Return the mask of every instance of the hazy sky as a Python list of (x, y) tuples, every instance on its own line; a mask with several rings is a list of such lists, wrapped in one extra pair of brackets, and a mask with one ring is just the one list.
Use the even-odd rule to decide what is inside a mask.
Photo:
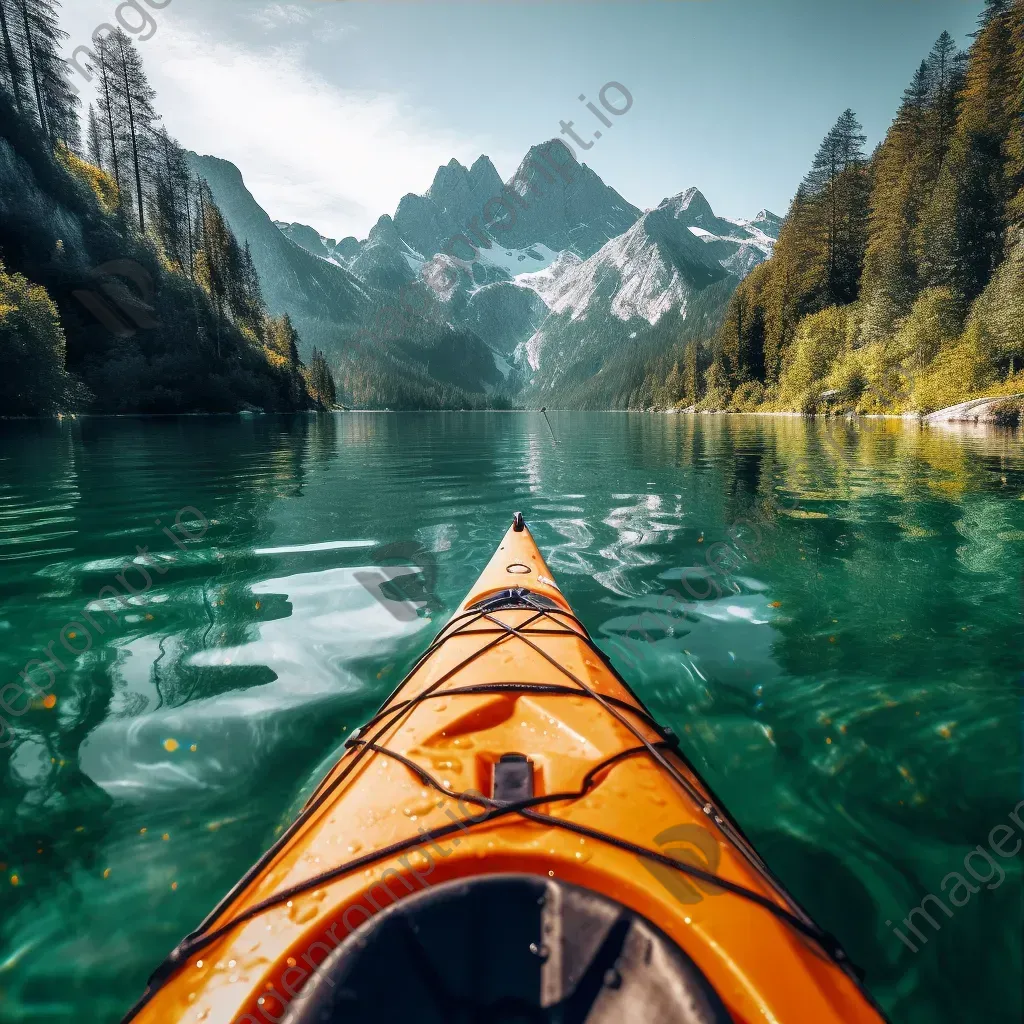
[[(168, 129), (187, 147), (237, 163), (252, 193), (273, 218), (310, 223), (327, 236), (364, 235), (382, 213), (392, 213), (403, 193), (426, 191), (438, 166), (454, 156), (468, 165), (481, 153), (489, 154), (504, 179), (511, 175), (529, 146), (559, 135), (559, 121), (568, 120), (593, 148), (578, 155), (628, 200), (645, 209), (695, 184), (725, 216), (752, 216), (764, 206), (783, 214), (822, 137), (847, 105), (859, 113), (872, 147), (883, 136), (914, 69), (944, 28), (965, 45), (981, 0), (636, 0), (632, 2), (398, 2), (394, 0), (303, 0), (288, 3), (236, 0), (65, 0), (63, 25), (71, 34), (68, 49), (87, 43), (94, 29), (119, 11), (133, 29), (142, 23), (130, 4), (146, 9), (156, 24), (139, 32), (139, 46)], [(634, 99), (632, 108), (605, 128), (586, 107), (610, 80), (623, 84)], [(606, 96), (613, 105), (624, 102), (613, 89)]]

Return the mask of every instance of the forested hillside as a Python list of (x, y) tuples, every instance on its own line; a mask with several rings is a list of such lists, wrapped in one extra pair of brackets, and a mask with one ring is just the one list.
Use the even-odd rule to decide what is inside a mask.
[(889, 412), (928, 411), (979, 396), (1024, 393), (1024, 0), (988, 0), (969, 53), (961, 53), (948, 33), (942, 35), (914, 73), (887, 137), (870, 157), (864, 153), (865, 138), (853, 110), (844, 111), (823, 142), (792, 203), (772, 259), (755, 269), (735, 292), (722, 327), (710, 343), (658, 368), (648, 379), (644, 405), (700, 405), (708, 409)]
[(161, 126), (141, 60), (130, 38), (121, 31), (103, 38), (89, 59), (100, 103), (89, 110), (81, 132), (77, 97), (69, 82), (70, 68), (59, 56), (58, 0), (0, 0), (0, 415), (34, 415), (76, 411), (123, 412), (236, 411), (247, 408), (286, 410), (311, 407), (294, 330), (286, 317), (269, 316), (249, 251), (237, 243), (203, 181), (191, 175), (181, 148)]

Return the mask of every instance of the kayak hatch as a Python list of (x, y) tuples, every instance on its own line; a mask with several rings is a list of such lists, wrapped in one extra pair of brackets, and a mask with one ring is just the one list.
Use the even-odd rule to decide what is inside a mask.
[(554, 580), (520, 514), (456, 613), (371, 721), (347, 740), (345, 754), (316, 790), (295, 822), (154, 973), (143, 996), (125, 1019), (152, 1024), (193, 1020), (216, 1024), (395, 1024), (414, 1019), (422, 1024), (606, 1024), (627, 1019), (657, 1024), (857, 1024), (884, 1020), (838, 942), (819, 928), (782, 887), (681, 751), (672, 731), (659, 726), (593, 642)]

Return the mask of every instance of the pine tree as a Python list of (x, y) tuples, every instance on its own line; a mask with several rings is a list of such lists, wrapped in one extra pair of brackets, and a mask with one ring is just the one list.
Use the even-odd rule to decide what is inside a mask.
[(150, 233), (159, 246), (168, 264), (177, 271), (195, 279), (195, 246), (192, 223), (193, 190), (195, 188), (184, 150), (162, 127), (157, 134), (157, 144), (152, 165), (148, 201)]
[(208, 185), (204, 180), (199, 186), (199, 219), (196, 264), (197, 268), (197, 280), (210, 296), (219, 318), (226, 318), (231, 310), (231, 296), (239, 269), (240, 253), (238, 244), (213, 199)]
[(951, 35), (944, 31), (934, 45), (926, 61), (928, 89), (923, 145), (928, 155), (932, 182), (936, 181), (946, 156), (955, 127), (959, 94), (964, 84), (967, 54), (959, 50)]
[(299, 336), (288, 313), (284, 313), (282, 317), (282, 331), (288, 350), (287, 355), (290, 366), (295, 370), (301, 369), (301, 360), (299, 354), (298, 346)]
[(698, 350), (699, 346), (696, 340), (691, 340), (686, 346), (684, 352), (683, 369), (682, 373), (683, 379), (683, 393), (688, 405), (696, 404), (700, 396), (698, 391), (699, 385), (699, 369)]
[(127, 132), (127, 139), (135, 183), (138, 219), (140, 231), (145, 232), (145, 194), (144, 185), (156, 147), (156, 134), (155, 123), (160, 119), (153, 108), (154, 92), (150, 87), (137, 50), (131, 39), (119, 28), (113, 37), (116, 49), (116, 70), (119, 88), (123, 89), (120, 98), (123, 105), (121, 121)]
[(336, 403), (336, 385), (328, 364), (323, 352), (314, 347), (307, 373), (307, 386), (311, 396), (323, 407), (329, 410), (333, 408)]
[(723, 325), (719, 332), (717, 344), (719, 361), (723, 370), (734, 387), (748, 380), (754, 379), (761, 380), (765, 374), (765, 344), (764, 309), (755, 280), (750, 286), (738, 289), (730, 302)]
[(927, 285), (951, 287), (967, 305), (983, 291), (1004, 253), (1004, 235), (1009, 197), (1004, 168), (1004, 147), (1009, 136), (1016, 83), (1012, 80), (1013, 48), (1008, 17), (996, 11), (986, 23), (975, 40), (960, 101), (960, 111), (955, 131), (929, 207), (922, 220), (920, 255), (923, 274)]
[(1011, 68), (1010, 77), (1015, 86), (1008, 92), (1006, 115), (1011, 125), (1006, 147), (1007, 192), (1011, 196), (1008, 212), (1011, 224), (1017, 227), (1024, 226), (1024, 0), (1016, 0), (1007, 13), (1012, 45)]
[(683, 378), (678, 361), (672, 363), (672, 367), (665, 381), (664, 405), (668, 407), (674, 407), (683, 397)]
[(80, 102), (70, 83), (71, 68), (61, 55), (62, 47), (69, 35), (60, 28), (58, 18), (59, 0), (21, 0), (31, 28), (31, 51), (38, 69), (39, 87), (42, 108), (40, 119), (52, 144), (60, 143), (76, 153), (80, 147), (80, 123), (78, 113)]
[[(80, 142), (80, 129), (77, 111), (79, 101), (69, 82), (70, 67), (60, 54), (62, 44), (69, 36), (59, 28), (57, 12), (60, 0), (3, 0), (0, 4), (0, 33), (3, 37), (3, 64), (6, 78), (20, 113), (32, 115), (48, 144), (61, 144), (76, 152)], [(24, 103), (23, 91), (29, 92), (35, 99), (34, 105)]]
[(235, 250), (232, 254), (232, 261), (237, 270), (233, 276), (230, 299), (232, 314), (236, 322), (247, 325), (257, 335), (267, 317), (267, 313), (257, 272), (252, 258), (248, 240), (239, 251), (235, 243)]
[(104, 149), (100, 126), (95, 108), (91, 102), (88, 107), (87, 122), (87, 157), (98, 169), (105, 170)]
[(97, 100), (101, 123), (104, 148), (110, 160), (110, 168), (119, 194), (123, 195), (124, 190), (121, 169), (121, 106), (118, 101), (117, 82), (115, 71), (115, 50), (112, 36), (106, 35), (99, 38), (89, 65), (90, 73), (98, 77)]
[(16, 21), (12, 18), (13, 8), (8, 9), (9, 0), (0, 0), (0, 36), (2, 36), (3, 50), (0, 56), (0, 70), (2, 85), (12, 94), (17, 110), (24, 114), (25, 104), (23, 99), (24, 87), (24, 73), (15, 47), (16, 31)]
[(917, 263), (912, 238), (928, 193), (926, 181), (930, 176), (930, 164), (934, 156), (926, 145), (932, 82), (929, 61), (922, 61), (905, 93), (900, 110), (875, 157), (869, 235), (860, 290), (866, 306), (864, 333), (868, 339), (881, 337), (891, 330), (894, 321), (909, 313), (919, 288)]
[(811, 201), (813, 217), (811, 222), (824, 257), (823, 305), (848, 303), (856, 299), (866, 243), (869, 196), (869, 182), (863, 148), (866, 138), (854, 112), (848, 108), (825, 137), (803, 182), (804, 196)]
[(979, 32), (974, 35), (980, 34), (991, 22), (994, 19), (1007, 13), (1011, 7), (1011, 0), (985, 0), (985, 5), (979, 16)]
[(21, 30), (28, 70), (28, 74), (36, 100), (36, 112), (42, 132), (48, 141), (52, 142), (46, 116), (46, 107), (43, 100), (41, 77), (41, 71), (37, 57), (37, 42), (34, 31), (33, 19), (30, 18), (28, 0), (16, 0), (21, 23)]

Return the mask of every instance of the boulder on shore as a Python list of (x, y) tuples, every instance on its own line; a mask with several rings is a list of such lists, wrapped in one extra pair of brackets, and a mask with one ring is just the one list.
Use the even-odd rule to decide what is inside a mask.
[(1005, 426), (1019, 426), (1024, 408), (1024, 393), (1010, 396), (999, 396), (976, 399), (933, 412), (922, 419), (926, 423), (958, 423), (985, 424)]

